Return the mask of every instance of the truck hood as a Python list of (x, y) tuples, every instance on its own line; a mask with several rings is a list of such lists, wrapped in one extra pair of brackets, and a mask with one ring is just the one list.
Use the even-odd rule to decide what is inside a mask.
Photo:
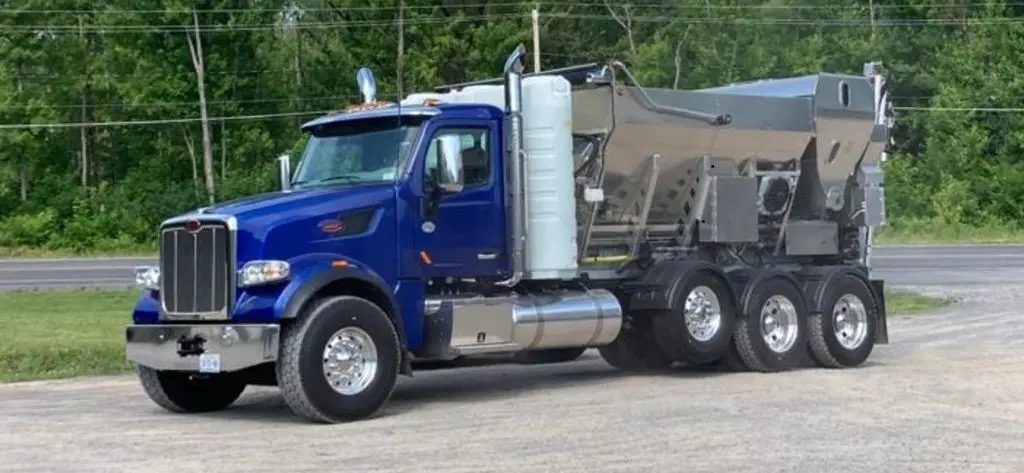
[(391, 182), (350, 187), (321, 187), (295, 190), (284, 192), (279, 191), (249, 196), (218, 204), (202, 209), (201, 213), (227, 215), (233, 216), (238, 219), (240, 227), (249, 227), (254, 224), (261, 226), (268, 223), (292, 221), (345, 210), (358, 207), (371, 206), (378, 204), (392, 196), (394, 191)]

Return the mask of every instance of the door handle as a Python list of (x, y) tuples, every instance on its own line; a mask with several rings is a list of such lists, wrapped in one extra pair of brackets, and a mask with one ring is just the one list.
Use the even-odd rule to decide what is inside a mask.
[(486, 252), (478, 253), (477, 257), (479, 261), (480, 260), (493, 260), (497, 258), (497, 252), (496, 252), (490, 251), (492, 252)]

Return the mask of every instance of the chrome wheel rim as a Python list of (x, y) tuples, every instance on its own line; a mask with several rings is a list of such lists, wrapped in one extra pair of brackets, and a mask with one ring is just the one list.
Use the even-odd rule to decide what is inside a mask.
[(689, 334), (696, 340), (700, 342), (707, 342), (717, 334), (721, 326), (721, 305), (715, 292), (707, 286), (698, 286), (689, 292), (686, 299), (684, 311), (684, 321)]
[(763, 339), (770, 350), (776, 353), (785, 353), (793, 347), (797, 339), (799, 327), (797, 310), (792, 301), (782, 295), (774, 295), (763, 304), (760, 315), (761, 334)]
[(376, 346), (368, 333), (360, 328), (351, 326), (340, 329), (329, 338), (323, 353), (323, 372), (330, 386), (337, 392), (344, 395), (352, 395), (360, 393), (368, 387), (376, 377), (378, 358)]
[(854, 350), (861, 346), (867, 337), (867, 312), (863, 302), (859, 297), (851, 294), (845, 294), (838, 299), (833, 310), (833, 320), (834, 336), (841, 346), (849, 350)]

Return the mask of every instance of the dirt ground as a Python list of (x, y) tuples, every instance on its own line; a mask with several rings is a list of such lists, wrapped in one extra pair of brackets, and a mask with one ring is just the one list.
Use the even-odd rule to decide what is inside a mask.
[(929, 314), (890, 319), (891, 345), (879, 347), (864, 368), (848, 370), (807, 369), (777, 374), (683, 372), (658, 376), (626, 376), (615, 372), (592, 353), (579, 362), (546, 366), (499, 366), (423, 373), (402, 381), (385, 413), (376, 419), (345, 425), (325, 426), (302, 423), (291, 416), (274, 388), (251, 389), (233, 409), (212, 415), (171, 415), (160, 410), (145, 397), (133, 376), (124, 376), (0, 385), (0, 472), (293, 472), (306, 471), (425, 472), (429, 471), (468, 472), (729, 472), (1024, 472), (1024, 328), (1019, 307), (1024, 297), (1024, 285), (965, 288), (931, 286), (920, 290), (963, 298), (958, 304)]

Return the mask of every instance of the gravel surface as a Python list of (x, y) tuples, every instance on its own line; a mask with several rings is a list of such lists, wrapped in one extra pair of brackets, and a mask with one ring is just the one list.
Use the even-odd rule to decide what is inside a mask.
[(289, 413), (274, 388), (250, 389), (234, 409), (202, 416), (172, 415), (159, 410), (144, 396), (135, 378), (124, 376), (0, 385), (0, 471), (235, 472), (363, 471), (554, 472), (672, 471), (687, 472), (1020, 472), (1024, 469), (1024, 328), (1017, 308), (1024, 297), (1024, 285), (959, 288), (925, 287), (919, 290), (962, 297), (962, 302), (931, 314), (890, 319), (891, 345), (879, 347), (864, 368), (849, 370), (807, 369), (778, 374), (680, 372), (662, 376), (624, 376), (608, 368), (595, 354), (575, 363), (535, 367), (506, 366), (427, 372), (402, 381), (387, 411), (377, 419), (345, 425), (323, 426), (298, 422)]

